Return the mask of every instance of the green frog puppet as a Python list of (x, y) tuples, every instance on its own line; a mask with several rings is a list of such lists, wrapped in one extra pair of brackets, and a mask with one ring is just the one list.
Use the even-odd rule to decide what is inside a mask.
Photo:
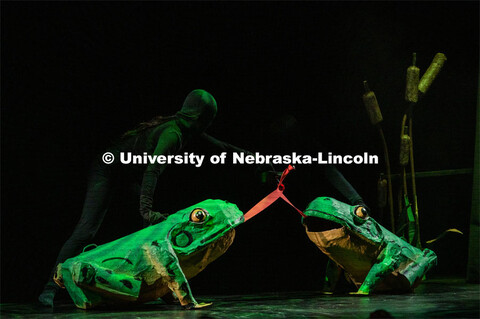
[(55, 281), (66, 288), (78, 308), (87, 309), (104, 304), (133, 303), (142, 303), (158, 299), (171, 300), (174, 294), (184, 308), (189, 309), (200, 308), (211, 304), (200, 304), (194, 299), (187, 280), (201, 272), (206, 266), (224, 253), (233, 242), (235, 232), (234, 228), (244, 221), (243, 213), (234, 204), (221, 200), (207, 200), (172, 214), (164, 221), (109, 243), (97, 247), (67, 260), (58, 266)]
[(437, 257), (434, 252), (428, 249), (421, 250), (409, 244), (386, 229), (369, 216), (365, 208), (358, 206), (352, 206), (328, 197), (319, 197), (312, 201), (304, 212), (305, 216), (302, 220), (309, 238), (323, 252), (345, 272), (346, 278), (358, 288), (356, 294), (367, 295), (373, 292), (409, 292), (419, 284), (425, 274), (436, 262)]

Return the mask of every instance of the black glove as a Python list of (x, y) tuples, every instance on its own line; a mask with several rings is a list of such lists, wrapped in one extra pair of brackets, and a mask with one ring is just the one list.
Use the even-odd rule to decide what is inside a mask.
[(265, 171), (260, 174), (260, 179), (262, 183), (262, 184), (273, 185), (277, 185), (282, 174), (282, 172), (277, 172), (273, 171), (269, 170), (271, 171)]
[(166, 216), (158, 212), (155, 212), (150, 210), (148, 213), (143, 215), (144, 222), (144, 226), (147, 226), (156, 224), (162, 221), (166, 220)]

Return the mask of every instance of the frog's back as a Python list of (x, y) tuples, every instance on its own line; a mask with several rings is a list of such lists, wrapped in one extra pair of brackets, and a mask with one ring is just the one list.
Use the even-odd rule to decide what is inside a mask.
[(138, 269), (142, 269), (141, 265), (144, 259), (142, 245), (156, 240), (160, 242), (164, 241), (166, 236), (166, 231), (161, 223), (151, 226), (116, 240), (99, 246), (91, 250), (86, 251), (75, 257), (69, 259), (64, 263), (65, 267), (75, 262), (87, 262), (91, 264), (95, 264), (115, 271), (132, 275), (137, 275)]

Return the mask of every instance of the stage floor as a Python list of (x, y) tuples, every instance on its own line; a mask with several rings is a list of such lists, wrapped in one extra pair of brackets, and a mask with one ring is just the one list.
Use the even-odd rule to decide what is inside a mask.
[(74, 318), (78, 317), (87, 318), (256, 318), (260, 317), (265, 318), (368, 318), (372, 312), (382, 309), (388, 312), (395, 318), (480, 318), (480, 286), (473, 284), (465, 284), (463, 280), (457, 279), (441, 280), (428, 280), (416, 289), (416, 293), (401, 295), (375, 295), (366, 297), (325, 295), (314, 292), (297, 292), (218, 296), (196, 296), (197, 301), (202, 302), (213, 301), (214, 305), (206, 309), (194, 311), (185, 311), (176, 306), (171, 306), (160, 303), (152, 303), (132, 308), (120, 310), (92, 310), (86, 311), (75, 308), (73, 304), (63, 304), (53, 309), (40, 307), (36, 304), (1, 304), (1, 318)]

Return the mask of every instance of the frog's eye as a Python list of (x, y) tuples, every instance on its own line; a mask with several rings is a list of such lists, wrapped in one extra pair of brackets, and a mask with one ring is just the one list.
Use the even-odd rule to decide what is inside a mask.
[(368, 213), (366, 208), (361, 206), (360, 206), (355, 209), (355, 215), (363, 219), (366, 219), (368, 217)]
[(200, 208), (196, 208), (191, 212), (190, 217), (190, 221), (196, 223), (202, 223), (206, 218), (208, 214), (206, 210)]

